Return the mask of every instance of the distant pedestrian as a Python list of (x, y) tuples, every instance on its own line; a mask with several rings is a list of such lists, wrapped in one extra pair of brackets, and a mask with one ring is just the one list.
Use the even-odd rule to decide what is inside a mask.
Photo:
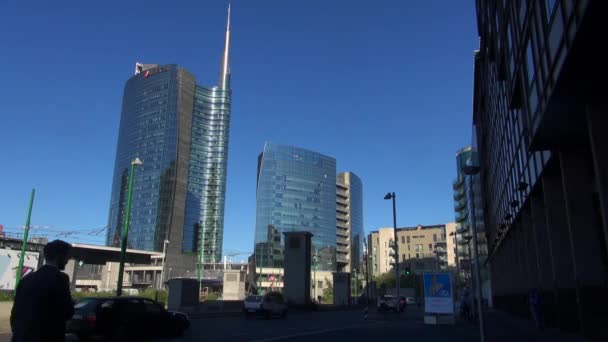
[(73, 304), (71, 296), (69, 276), (61, 272), (65, 269), (69, 256), (71, 245), (61, 240), (55, 240), (44, 246), (44, 256), (46, 264), (38, 270), (23, 277), (17, 287), (10, 320), (13, 335), (12, 342), (34, 342), (43, 341), (47, 342), (65, 341), (65, 323), (73, 314)]
[(542, 304), (541, 291), (537, 288), (532, 288), (528, 294), (528, 304), (530, 312), (532, 317), (535, 322), (537, 328), (541, 330), (544, 329), (544, 323), (541, 306)]

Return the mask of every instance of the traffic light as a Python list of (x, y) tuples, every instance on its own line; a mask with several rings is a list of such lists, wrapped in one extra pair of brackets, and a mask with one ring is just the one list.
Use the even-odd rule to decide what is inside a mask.
[(406, 275), (410, 275), (411, 273), (410, 267), (405, 267), (405, 273)]

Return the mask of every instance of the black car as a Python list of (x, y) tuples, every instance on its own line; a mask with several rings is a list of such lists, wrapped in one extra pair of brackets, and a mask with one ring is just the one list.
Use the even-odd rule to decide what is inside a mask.
[(132, 340), (137, 340), (147, 337), (164, 337), (181, 335), (190, 327), (190, 321), (186, 314), (166, 310), (158, 303), (150, 299), (137, 297), (106, 297), (102, 298), (93, 297), (80, 300), (74, 306), (75, 312), (71, 320), (66, 323), (66, 332), (77, 335), (80, 340), (86, 340), (96, 338), (106, 339), (111, 341)]

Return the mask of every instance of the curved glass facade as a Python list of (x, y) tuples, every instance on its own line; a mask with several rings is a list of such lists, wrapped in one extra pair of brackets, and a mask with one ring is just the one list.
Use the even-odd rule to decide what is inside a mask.
[(256, 267), (283, 268), (283, 231), (308, 231), (312, 233), (312, 254), (317, 256), (317, 270), (336, 271), (336, 159), (315, 152), (295, 147), (266, 143), (258, 162), (256, 210), (255, 249)]
[(223, 91), (217, 87), (209, 88), (197, 86), (194, 95), (194, 107), (192, 119), (192, 140), (190, 154), (183, 241), (182, 248), (184, 252), (195, 252), (200, 243), (203, 247), (203, 262), (220, 262), (222, 253), (223, 229), (229, 135), (231, 95), (229, 91)]
[(107, 244), (113, 246), (120, 245), (121, 233), (124, 222), (124, 207), (126, 203), (129, 167), (134, 158), (139, 157), (144, 164), (136, 168), (134, 176), (128, 247), (145, 250), (161, 250), (163, 241), (169, 225), (169, 219), (173, 197), (172, 189), (174, 184), (177, 155), (178, 87), (178, 69), (176, 64), (153, 68), (155, 74), (146, 76), (142, 74), (135, 75), (127, 81), (124, 92), (118, 143), (116, 155), (109, 216)]
[[(217, 262), (221, 261), (230, 113), (231, 90), (215, 87), (209, 88), (196, 85), (194, 77), (184, 69), (174, 65), (144, 65), (142, 70), (128, 80), (125, 88), (115, 166), (108, 227), (107, 245), (120, 246), (120, 237), (124, 221), (124, 208), (126, 204), (128, 172), (131, 160), (138, 156), (144, 163), (135, 169), (128, 243), (128, 248), (156, 251), (162, 251), (163, 243), (167, 238), (170, 242), (167, 254), (197, 253), (202, 245), (202, 262)], [(186, 262), (185, 268), (194, 269), (194, 259), (182, 259), (178, 263)]]

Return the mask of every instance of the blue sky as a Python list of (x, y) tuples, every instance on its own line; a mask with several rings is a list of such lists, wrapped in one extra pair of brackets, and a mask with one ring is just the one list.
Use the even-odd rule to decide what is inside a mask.
[[(225, 225), (224, 251), (252, 251), (255, 216), (255, 184), (257, 156), (266, 140), (315, 150), (337, 158), (338, 169), (356, 172), (364, 182), (364, 222), (367, 231), (392, 224), (391, 205), (382, 198), (387, 191), (397, 192), (398, 225), (435, 224), (454, 220), (451, 183), (455, 175), (455, 151), (471, 142), (472, 57), (478, 43), (473, 1), (263, 0), (232, 1), (232, 71), (233, 103)], [(177, 63), (194, 73), (199, 84), (217, 85), (227, 1), (197, 1), (11, 2), (0, 9), (0, 125), (3, 139), (0, 148), (0, 223), (9, 228), (24, 225), (30, 189), (37, 189), (31, 225), (47, 225), (56, 230), (88, 229), (106, 226), (123, 86), (133, 72), (135, 61), (164, 64)]]

